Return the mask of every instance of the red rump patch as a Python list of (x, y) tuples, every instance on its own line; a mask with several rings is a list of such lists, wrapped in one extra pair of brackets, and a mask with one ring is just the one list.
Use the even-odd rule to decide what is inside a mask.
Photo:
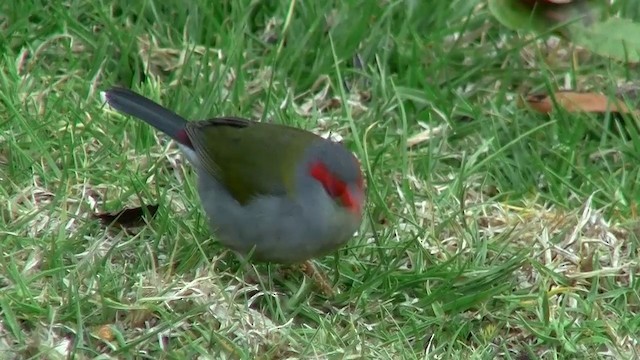
[(184, 129), (180, 130), (175, 136), (176, 141), (180, 143), (189, 147), (193, 148), (193, 146), (189, 137), (186, 130)]
[(326, 192), (334, 199), (340, 199), (344, 206), (351, 210), (358, 211), (358, 205), (348, 190), (345, 182), (335, 177), (322, 162), (312, 164), (310, 174), (322, 184)]

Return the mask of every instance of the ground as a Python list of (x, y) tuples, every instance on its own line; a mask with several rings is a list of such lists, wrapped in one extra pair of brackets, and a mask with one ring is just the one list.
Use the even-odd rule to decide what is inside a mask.
[[(293, 358), (458, 359), (631, 359), (639, 357), (640, 305), (638, 218), (640, 133), (633, 116), (554, 113), (544, 116), (522, 106), (522, 95), (564, 88), (611, 93), (638, 80), (635, 68), (590, 54), (549, 36), (514, 32), (495, 22), (483, 1), (405, 1), (285, 2), (176, 0), (162, 1), (13, 1), (0, 6), (0, 358), (76, 359)], [(337, 294), (328, 297), (296, 268), (259, 264), (248, 268), (211, 236), (198, 201), (193, 172), (173, 142), (142, 123), (103, 108), (99, 92), (115, 84), (130, 87), (191, 119), (233, 115), (297, 126), (344, 142), (360, 158), (367, 180), (368, 204), (362, 227), (349, 244), (336, 253), (314, 261), (326, 273)], [(143, 205), (159, 205), (156, 216), (135, 228), (106, 227), (94, 215)], [(638, 18), (638, 5), (621, 7), (621, 16)]]

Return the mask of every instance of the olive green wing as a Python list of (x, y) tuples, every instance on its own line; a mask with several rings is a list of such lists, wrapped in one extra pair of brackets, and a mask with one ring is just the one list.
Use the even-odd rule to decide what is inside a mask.
[(302, 157), (305, 149), (315, 141), (323, 141), (320, 137), (307, 131), (282, 125), (255, 122), (239, 118), (216, 118), (208, 120), (191, 122), (187, 125), (187, 133), (207, 173), (221, 182), (240, 203), (244, 204), (255, 196), (266, 195), (282, 196), (293, 193), (295, 169)]

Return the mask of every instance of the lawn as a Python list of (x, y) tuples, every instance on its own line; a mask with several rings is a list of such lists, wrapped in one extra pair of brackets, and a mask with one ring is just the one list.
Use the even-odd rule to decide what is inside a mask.
[[(638, 84), (637, 67), (599, 57), (555, 39), (510, 31), (494, 20), (483, 1), (395, 1), (293, 2), (176, 0), (61, 1), (6, 0), (0, 6), (0, 359), (302, 359), (640, 359), (640, 245), (638, 223), (640, 128), (634, 116), (556, 112), (547, 117), (522, 106), (521, 96), (561, 88), (613, 93)], [(360, 158), (367, 180), (367, 211), (360, 230), (341, 251), (314, 261), (333, 285), (335, 295), (327, 296), (296, 268), (261, 263), (248, 268), (212, 237), (199, 204), (194, 174), (174, 144), (144, 123), (103, 108), (99, 92), (115, 85), (128, 86), (192, 120), (229, 114), (295, 126), (343, 141)], [(107, 227), (94, 215), (158, 203), (158, 212), (141, 227)], [(640, 19), (640, 5), (618, 1), (621, 17)]]

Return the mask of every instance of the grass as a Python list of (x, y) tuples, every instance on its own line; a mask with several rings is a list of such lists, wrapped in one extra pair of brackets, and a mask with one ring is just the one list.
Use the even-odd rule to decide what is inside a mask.
[[(636, 73), (623, 65), (503, 28), (494, 21), (481, 1), (424, 2), (410, 1), (282, 2), (208, 1), (32, 1), (4, 1), (0, 10), (0, 359), (114, 358), (164, 359), (203, 358), (554, 359), (559, 358), (628, 359), (639, 358), (640, 302), (638, 220), (640, 135), (634, 118), (560, 113), (545, 117), (518, 106), (518, 95), (565, 86), (613, 93), (622, 82), (638, 82)], [(134, 89), (193, 119), (227, 114), (283, 123), (342, 138), (361, 159), (368, 183), (368, 210), (360, 232), (340, 252), (315, 261), (328, 275), (339, 293), (333, 298), (324, 297), (301, 273), (276, 266), (255, 265), (266, 281), (250, 281), (238, 260), (211, 237), (199, 205), (192, 172), (172, 143), (140, 122), (104, 110), (98, 92), (117, 83)], [(92, 214), (157, 202), (161, 206), (153, 220), (135, 230), (105, 229)], [(620, 15), (638, 19), (639, 8), (623, 1)]]

